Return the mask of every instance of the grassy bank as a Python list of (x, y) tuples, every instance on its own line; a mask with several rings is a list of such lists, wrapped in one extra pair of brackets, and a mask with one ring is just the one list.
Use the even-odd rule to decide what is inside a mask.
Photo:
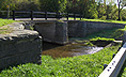
[(94, 19), (86, 19), (84, 18), (81, 20), (86, 21), (91, 21), (100, 22), (104, 22), (113, 23), (117, 23), (126, 24), (126, 21), (122, 21), (112, 20), (106, 20)]
[(103, 39), (108, 40), (108, 38), (112, 40), (117, 39), (121, 39), (123, 36), (125, 30), (126, 32), (126, 27), (121, 29), (117, 28), (114, 28), (110, 30), (104, 30), (100, 32), (96, 33), (90, 35), (83, 39), (91, 39), (89, 40), (94, 39), (94, 40), (97, 39), (101, 39), (105, 40)]
[(4, 26), (11, 23), (15, 22), (16, 21), (5, 19), (0, 19), (0, 27)]
[[(116, 53), (117, 53), (118, 48), (122, 45), (120, 44), (118, 44), (118, 45), (106, 48), (105, 48), (97, 53), (93, 54), (78, 56), (74, 57), (60, 58), (54, 59), (50, 56), (48, 56), (42, 55), (42, 64), (40, 65), (29, 63), (21, 65), (19, 65), (16, 67), (11, 67), (7, 69), (2, 70), (0, 74), (0, 77), (97, 77), (103, 70), (103, 64), (109, 64), (109, 63), (112, 59), (112, 55)], [(83, 39), (90, 40), (113, 40), (119, 38), (121, 38), (125, 29), (125, 28), (123, 29), (115, 29), (99, 32), (101, 33), (96, 33), (87, 37), (88, 38), (82, 38), (83, 41)]]
[(68, 58), (63, 58), (53, 59), (52, 57), (48, 56), (46, 56), (42, 55), (42, 63), (41, 65), (33, 64), (28, 63), (30, 64), (19, 65), (18, 67), (12, 67), (9, 69), (4, 70), (0, 73), (0, 77), (97, 77), (103, 70), (103, 64), (107, 64), (111, 61), (112, 57), (113, 54), (117, 52), (118, 47), (120, 47), (120, 45), (116, 45), (118, 46), (109, 47), (111, 48), (106, 48), (97, 53), (91, 55), (87, 55), (79, 56)]
[(126, 60), (122, 68), (118, 77), (126, 77)]
[[(88, 21), (101, 22), (114, 23), (126, 24), (126, 21), (122, 21), (112, 20), (106, 20), (94, 19), (88, 19), (82, 18), (81, 21)], [(69, 18), (69, 20), (74, 20), (74, 18)], [(76, 18), (76, 20), (80, 20), (80, 18)], [(66, 18), (65, 19), (66, 21)]]
[(91, 34), (84, 38), (71, 38), (71, 40), (80, 41), (81, 43), (81, 39), (83, 41), (84, 40), (88, 40), (92, 41), (93, 39), (93, 41), (98, 40), (103, 40), (110, 41), (108, 40), (113, 41), (117, 39), (122, 39), (124, 32), (125, 30), (126, 32), (126, 27), (121, 29), (119, 28), (114, 28), (110, 30), (105, 30), (95, 33)]
[(8, 28), (10, 27), (5, 27), (5, 25), (10, 24), (16, 21), (5, 19), (0, 19), (0, 34), (6, 34), (12, 32), (12, 29)]
[[(120, 44), (115, 46), (114, 46), (106, 48), (105, 48), (97, 53), (89, 55), (78, 56), (74, 57), (60, 58), (54, 59), (50, 56), (48, 56), (42, 55), (42, 64), (40, 65), (30, 63), (21, 65), (19, 65), (16, 67), (10, 67), (10, 69), (1, 70), (3, 71), (0, 73), (0, 77), (97, 77), (103, 70), (103, 64), (109, 64), (109, 63), (112, 59), (112, 55), (116, 53), (117, 53), (117, 51), (120, 46)], [(89, 36), (92, 38), (86, 37), (89, 39), (96, 38), (92, 36), (94, 35), (91, 36), (93, 37)], [(99, 35), (99, 33), (95, 34), (98, 35)], [(107, 34), (106, 32), (106, 36), (107, 38)]]

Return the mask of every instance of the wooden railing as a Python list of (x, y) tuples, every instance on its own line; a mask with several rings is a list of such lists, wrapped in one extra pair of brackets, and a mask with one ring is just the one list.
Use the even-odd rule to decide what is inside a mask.
[(68, 20), (70, 19), (68, 18), (73, 18), (75, 21), (77, 17), (78, 18), (81, 20), (83, 17), (81, 14), (77, 14), (67, 13), (62, 13), (56, 12), (58, 13), (52, 12), (48, 12), (34, 11), (8, 11), (10, 12), (4, 11), (0, 11), (0, 18), (4, 17), (5, 18), (12, 18), (14, 20), (17, 18), (30, 18), (32, 20), (35, 18), (44, 18), (46, 20), (49, 18), (54, 18), (58, 19), (65, 18)]

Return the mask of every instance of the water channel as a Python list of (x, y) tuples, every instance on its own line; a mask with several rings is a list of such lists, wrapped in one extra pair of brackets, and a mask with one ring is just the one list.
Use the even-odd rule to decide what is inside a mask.
[(79, 56), (80, 55), (93, 54), (101, 50), (112, 42), (113, 41), (90, 41), (92, 42), (90, 43), (94, 45), (92, 46), (88, 45), (91, 44), (89, 43), (86, 41), (79, 41), (81, 40), (77, 41), (73, 40), (75, 41), (70, 41), (70, 43), (66, 45), (62, 45), (54, 44), (46, 42), (43, 42), (43, 49), (44, 47), (42, 54), (43, 55), (49, 55), (53, 57), (54, 58), (68, 57)]

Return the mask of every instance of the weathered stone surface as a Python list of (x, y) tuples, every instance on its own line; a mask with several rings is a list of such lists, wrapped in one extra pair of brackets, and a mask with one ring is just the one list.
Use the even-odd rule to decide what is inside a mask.
[(68, 42), (68, 26), (66, 22), (56, 22), (56, 24), (55, 31), (56, 29), (55, 34), (55, 38), (54, 38), (56, 43), (61, 44), (67, 44)]
[(60, 44), (64, 44), (68, 43), (68, 37), (85, 37), (90, 34), (104, 30), (115, 28), (122, 28), (126, 25), (125, 24), (111, 23), (98, 22), (82, 21), (67, 21), (51, 20), (44, 21), (42, 20), (36, 20), (32, 21), (24, 21), (23, 24), (24, 25), (26, 29), (31, 29), (29, 28), (34, 26), (34, 29), (39, 32), (39, 33), (43, 38), (44, 41), (54, 43)]
[[(5, 67), (13, 66), (19, 64), (28, 63), (32, 62), (33, 63), (39, 63), (41, 62), (42, 42), (42, 38), (40, 37), (38, 32), (37, 31), (25, 30), (24, 30), (22, 26), (21, 28), (19, 27), (18, 26), (16, 23), (16, 28), (14, 24), (14, 28), (15, 27), (14, 29), (12, 33), (8, 34), (0, 34), (0, 69), (7, 68)], [(13, 24), (10, 25), (12, 28)]]
[(27, 51), (29, 52), (17, 54), (10, 55), (12, 56), (7, 56), (3, 58), (0, 58), (0, 69), (7, 68), (7, 67), (14, 66), (19, 64), (30, 63), (39, 63), (41, 59), (41, 57), (39, 53), (33, 52)]
[(24, 30), (25, 28), (25, 27), (22, 23), (16, 22), (15, 22), (11, 24), (6, 25), (14, 29), (15, 30)]
[(111, 23), (97, 22), (83, 21), (68, 21), (68, 33), (69, 37), (84, 37), (88, 35), (93, 33), (103, 31), (101, 30), (106, 30), (114, 28), (124, 28), (125, 26), (125, 24)]
[(35, 27), (35, 30), (37, 30), (43, 38), (44, 41), (53, 43), (64, 44), (68, 43), (68, 36), (67, 23), (66, 22), (54, 21), (45, 21), (41, 22), (43, 21), (37, 22), (36, 20), (34, 27), (35, 25), (34, 29)]

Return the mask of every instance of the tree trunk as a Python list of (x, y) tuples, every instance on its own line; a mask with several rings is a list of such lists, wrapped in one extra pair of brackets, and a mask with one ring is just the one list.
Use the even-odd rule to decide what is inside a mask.
[(118, 4), (118, 20), (121, 20), (120, 15), (121, 10), (120, 9), (120, 2), (121, 1), (117, 0)]

